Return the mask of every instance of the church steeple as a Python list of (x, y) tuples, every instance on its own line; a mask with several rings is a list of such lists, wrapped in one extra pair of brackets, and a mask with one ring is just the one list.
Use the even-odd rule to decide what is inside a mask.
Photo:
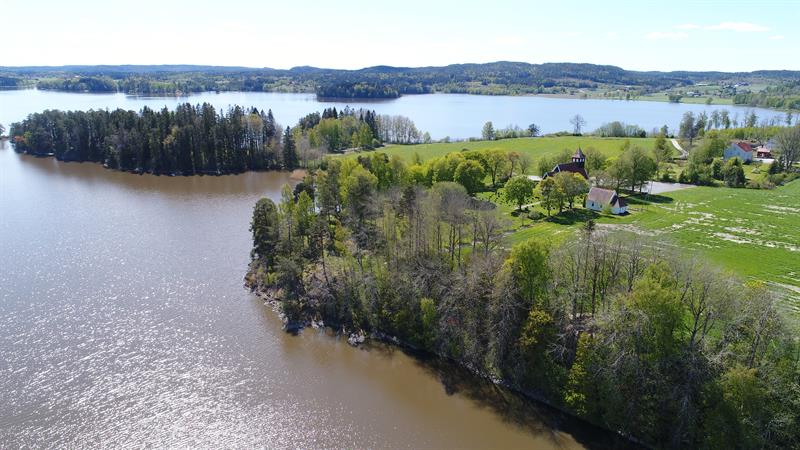
[(580, 166), (580, 167), (584, 167), (585, 162), (586, 158), (585, 155), (580, 148), (581, 147), (578, 147), (575, 153), (572, 157), (572, 162)]

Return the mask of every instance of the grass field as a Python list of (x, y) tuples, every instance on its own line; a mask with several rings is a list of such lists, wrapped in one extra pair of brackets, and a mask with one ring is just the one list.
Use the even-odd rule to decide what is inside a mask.
[[(636, 97), (636, 101), (650, 101), (669, 102), (668, 93), (658, 93), (656, 94), (649, 94)], [(705, 95), (701, 97), (682, 97), (680, 101), (681, 103), (694, 104), (706, 104), (709, 95)], [(712, 100), (711, 105), (733, 105), (733, 98), (721, 98), (711, 95)]]
[(743, 278), (768, 282), (777, 290), (785, 293), (788, 300), (785, 304), (794, 319), (800, 319), (800, 180), (772, 190), (733, 189), (718, 187), (699, 187), (653, 196), (647, 201), (634, 198), (630, 199), (630, 214), (623, 217), (608, 216), (580, 210), (553, 221), (515, 223), (515, 231), (507, 237), (510, 245), (533, 237), (551, 239), (557, 242), (572, 236), (579, 226), (591, 217), (602, 227), (632, 231), (664, 240), (679, 249), (698, 254), (721, 268), (728, 270)]
[[(515, 151), (530, 155), (534, 163), (544, 156), (551, 156), (559, 153), (565, 149), (573, 151), (579, 146), (584, 149), (592, 147), (610, 157), (618, 155), (625, 140), (624, 138), (604, 138), (584, 136), (579, 137), (569, 136), (562, 137), (545, 137), (508, 139), (493, 141), (472, 141), (408, 145), (392, 145), (378, 149), (377, 151), (402, 157), (406, 162), (411, 162), (416, 152), (423, 161), (433, 158), (443, 156), (449, 153), (466, 149), (470, 150), (499, 149), (506, 151)], [(654, 147), (655, 138), (631, 138), (631, 143), (648, 150)]]
[[(649, 236), (657, 237), (683, 251), (693, 252), (742, 278), (761, 280), (769, 283), (777, 290), (788, 295), (785, 304), (791, 315), (800, 323), (800, 180), (774, 190), (735, 189), (720, 187), (698, 187), (664, 194), (647, 199), (629, 198), (630, 214), (623, 217), (603, 215), (580, 208), (546, 220), (533, 220), (528, 217), (528, 211), (546, 212), (537, 204), (532, 204), (522, 213), (515, 212), (516, 206), (504, 203), (502, 187), (495, 192), (478, 193), (480, 197), (494, 202), (511, 223), (506, 240), (509, 246), (533, 238), (550, 240), (556, 244), (572, 237), (581, 225), (592, 217), (602, 227), (632, 231)], [(611, 157), (618, 156), (625, 139), (566, 136), (483, 141), (390, 146), (377, 150), (392, 155), (398, 155), (409, 163), (416, 153), (422, 161), (457, 151), (495, 148), (529, 154), (534, 164), (542, 157), (557, 154), (566, 149), (572, 151), (579, 146), (584, 149), (592, 147)], [(654, 138), (630, 139), (633, 144), (649, 150), (654, 146)], [(753, 178), (756, 165), (746, 167), (747, 178)], [(682, 169), (674, 166), (674, 176)]]

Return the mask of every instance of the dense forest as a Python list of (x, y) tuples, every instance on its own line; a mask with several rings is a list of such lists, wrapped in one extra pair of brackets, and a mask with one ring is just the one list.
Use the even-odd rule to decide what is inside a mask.
[[(638, 72), (605, 65), (561, 63), (533, 64), (514, 62), (495, 62), (483, 64), (459, 64), (440, 67), (421, 67), (417, 68), (378, 66), (355, 70), (343, 70), (301, 67), (284, 70), (261, 68), (201, 66), (73, 66), (51, 67), (0, 67), (0, 76), (36, 81), (39, 88), (87, 92), (119, 91), (132, 94), (170, 94), (205, 91), (250, 91), (315, 92), (322, 97), (340, 97), (389, 98), (404, 94), (439, 92), (505, 95), (563, 93), (570, 89), (609, 88), (636, 91), (639, 95), (704, 82), (733, 82), (745, 80), (773, 85), (798, 83), (800, 73), (793, 71), (761, 71), (745, 73), (701, 72)], [(752, 97), (740, 98), (740, 103), (752, 103)]]
[(174, 112), (166, 108), (156, 111), (146, 107), (139, 112), (122, 110), (59, 111), (53, 110), (29, 115), (27, 119), (11, 125), (9, 132), (15, 151), (40, 156), (52, 156), (65, 161), (89, 161), (102, 163), (109, 168), (143, 173), (182, 175), (238, 173), (250, 170), (291, 169), (313, 165), (326, 153), (342, 151), (349, 148), (374, 148), (385, 142), (406, 144), (420, 142), (423, 136), (411, 120), (402, 116), (376, 115), (374, 111), (347, 108), (339, 112), (334, 108), (305, 116), (296, 127), (283, 129), (276, 123), (271, 110), (266, 112), (254, 108), (232, 107), (226, 112), (218, 112), (211, 104), (193, 105), (186, 103), (179, 105)]
[(316, 88), (316, 95), (321, 98), (396, 98), (400, 96), (400, 92), (395, 88), (387, 84), (369, 83), (339, 83), (335, 84), (323, 84)]
[[(700, 261), (672, 252), (668, 243), (638, 236), (608, 234), (589, 221), (583, 230), (561, 246), (534, 238), (507, 250), (503, 243), (504, 220), (492, 204), (472, 197), (463, 183), (415, 181), (415, 169), (377, 152), (358, 159), (331, 159), (292, 190), (287, 184), (278, 205), (266, 197), (256, 203), (251, 224), (253, 236), (252, 264), (246, 280), (250, 286), (279, 303), (290, 327), (320, 320), (335, 329), (375, 336), (452, 359), (480, 374), (547, 401), (589, 421), (657, 447), (754, 448), (791, 448), (800, 443), (800, 349), (776, 310), (774, 294), (763, 284), (743, 282)], [(476, 172), (475, 179), (483, 180), (481, 158), (463, 159), (455, 166)]]

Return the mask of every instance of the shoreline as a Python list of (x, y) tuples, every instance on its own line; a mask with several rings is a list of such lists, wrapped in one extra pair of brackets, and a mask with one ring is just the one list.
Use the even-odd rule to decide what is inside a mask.
[(356, 347), (367, 345), (372, 341), (395, 347), (406, 352), (416, 359), (422, 361), (431, 358), (465, 371), (474, 377), (502, 388), (528, 401), (534, 402), (552, 410), (572, 420), (605, 433), (622, 442), (616, 442), (615, 448), (622, 444), (623, 448), (627, 445), (631, 448), (650, 447), (633, 436), (629, 436), (583, 419), (567, 409), (549, 400), (542, 395), (535, 392), (521, 389), (504, 379), (495, 377), (476, 368), (440, 354), (416, 347), (394, 336), (390, 336), (380, 331), (372, 331), (367, 333), (362, 330), (350, 333), (345, 327), (335, 327), (325, 323), (321, 320), (306, 317), (296, 322), (290, 322), (281, 310), (281, 302), (279, 298), (279, 291), (275, 288), (254, 282), (256, 278), (255, 269), (251, 263), (244, 278), (244, 287), (263, 302), (264, 306), (273, 310), (279, 317), (283, 325), (283, 331), (297, 336), (306, 328), (317, 330), (326, 328), (330, 330), (336, 335), (347, 337), (347, 344)]
[[(376, 103), (393, 101), (406, 96), (437, 95), (461, 95), (495, 97), (533, 97), (578, 100), (606, 100), (610, 101), (672, 103), (666, 98), (662, 98), (643, 96), (628, 99), (586, 94), (550, 93), (480, 93), (460, 92), (433, 91), (426, 93), (401, 94), (396, 97), (347, 97), (343, 98), (333, 97), (315, 97), (320, 103), (331, 102)], [(218, 91), (214, 90), (173, 93), (130, 93), (122, 91), (74, 91), (54, 89), (43, 89), (36, 87), (21, 87), (7, 90), (33, 90), (71, 94), (111, 95), (120, 94), (132, 97), (186, 99), (196, 95), (212, 93), (216, 94), (229, 93), (256, 94), (260, 93), (275, 94), (292, 94), (315, 95), (315, 91), (288, 91), (282, 90), (252, 91), (232, 90)], [(745, 108), (756, 108), (774, 111), (787, 112), (796, 110), (755, 105), (739, 104), (732, 103), (732, 98), (711, 97), (715, 99), (710, 103), (705, 102), (706, 97), (686, 97), (690, 98), (696, 98), (704, 101), (680, 101), (674, 104), (710, 106), (721, 106)], [(656, 93), (655, 95), (666, 95), (666, 93)]]
[[(290, 169), (280, 169), (280, 168), (261, 170), (247, 170), (239, 172), (199, 172), (194, 174), (172, 173), (156, 173), (138, 170), (127, 170), (112, 168), (106, 164), (96, 161), (90, 161), (66, 160), (58, 159), (53, 153), (45, 154), (38, 154), (23, 152), (18, 152), (11, 147), (11, 150), (19, 155), (39, 159), (51, 159), (59, 163), (70, 164), (94, 164), (112, 172), (124, 173), (132, 175), (174, 178), (182, 177), (187, 178), (208, 176), (209, 177), (218, 177), (242, 175), (248, 173), (260, 173), (275, 172), (290, 173), (290, 179), (293, 181), (301, 181), (308, 174), (308, 169), (304, 168)], [(9, 141), (8, 137), (1, 137), (0, 142), (4, 142)]]

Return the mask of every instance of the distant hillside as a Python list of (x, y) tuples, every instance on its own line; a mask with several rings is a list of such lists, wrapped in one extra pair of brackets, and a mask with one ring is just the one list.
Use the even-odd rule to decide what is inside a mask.
[(761, 71), (732, 73), (677, 71), (673, 72), (631, 71), (616, 66), (569, 63), (530, 64), (519, 62), (500, 61), (486, 64), (457, 64), (439, 67), (403, 67), (377, 66), (354, 70), (329, 69), (306, 66), (282, 69), (191, 65), (81, 65), (50, 67), (0, 67), (0, 75), (8, 86), (35, 84), (38, 88), (79, 92), (118, 91), (134, 94), (169, 94), (206, 91), (248, 91), (315, 92), (322, 97), (367, 98), (392, 98), (400, 95), (436, 92), (505, 95), (540, 94), (572, 94), (596, 91), (623, 93), (627, 98), (702, 84), (723, 85), (722, 95), (750, 94), (751, 90), (737, 91), (735, 87), (757, 85), (777, 88), (784, 95), (795, 95), (795, 87), (800, 81), (800, 71)]

